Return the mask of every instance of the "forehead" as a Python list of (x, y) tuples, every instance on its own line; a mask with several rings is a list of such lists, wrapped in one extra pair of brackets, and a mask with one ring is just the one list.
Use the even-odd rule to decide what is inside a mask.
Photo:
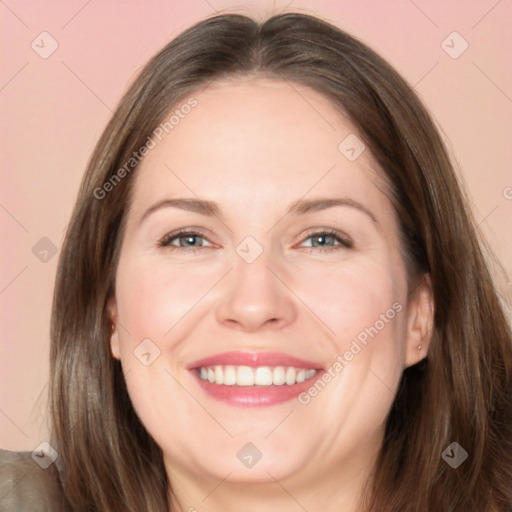
[[(164, 188), (171, 192), (221, 197), (228, 189), (232, 196), (247, 203), (276, 191), (300, 197), (312, 190), (319, 193), (331, 190), (333, 186), (347, 190), (361, 188), (370, 185), (383, 189), (385, 185), (382, 172), (368, 150), (364, 150), (353, 162), (342, 152), (344, 141), (356, 141), (361, 139), (352, 123), (322, 94), (302, 84), (262, 78), (248, 78), (216, 83), (191, 95), (198, 104), (180, 116), (178, 121), (163, 137), (142, 161), (136, 173), (135, 197), (153, 196)], [(170, 115), (187, 102), (186, 98), (171, 109)]]

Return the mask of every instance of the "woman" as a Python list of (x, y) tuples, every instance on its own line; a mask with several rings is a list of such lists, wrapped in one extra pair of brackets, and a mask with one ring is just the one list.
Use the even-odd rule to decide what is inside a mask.
[[(505, 511), (512, 505), (512, 336), (477, 239), (476, 232), (444, 146), (429, 116), (410, 87), (372, 49), (316, 17), (287, 13), (259, 23), (240, 15), (222, 15), (200, 22), (174, 40), (150, 61), (120, 103), (91, 159), (63, 246), (56, 285), (52, 325), (50, 404), (52, 424), (51, 446), (59, 456), (45, 473), (55, 510), (243, 510), (448, 511)], [(29, 467), (17, 457), (10, 466)]]

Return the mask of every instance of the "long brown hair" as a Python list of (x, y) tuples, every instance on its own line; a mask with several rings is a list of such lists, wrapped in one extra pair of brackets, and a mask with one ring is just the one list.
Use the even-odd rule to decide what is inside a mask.
[[(119, 362), (110, 355), (111, 322), (105, 305), (114, 292), (116, 268), (136, 165), (125, 167), (131, 156), (141, 148), (173, 107), (213, 81), (242, 76), (268, 77), (309, 86), (327, 97), (340, 112), (349, 116), (393, 187), (392, 201), (400, 220), (404, 251), (407, 255), (410, 283), (425, 271), (431, 275), (435, 305), (433, 339), (426, 359), (405, 371), (389, 417), (383, 446), (365, 493), (367, 510), (378, 512), (452, 511), (457, 512), (503, 510), (512, 503), (512, 335), (479, 244), (477, 232), (443, 142), (430, 117), (410, 86), (381, 58), (361, 42), (332, 25), (309, 15), (290, 13), (273, 17), (260, 23), (241, 15), (219, 15), (202, 21), (181, 34), (150, 60), (123, 98), (91, 156), (62, 249), (55, 289), (51, 335), (50, 404), (52, 443), (60, 453), (59, 475), (66, 498), (74, 511), (168, 511), (168, 483), (161, 452), (136, 415), (129, 398)], [(468, 459), (455, 470), (442, 459), (442, 452), (455, 441), (468, 453)]]

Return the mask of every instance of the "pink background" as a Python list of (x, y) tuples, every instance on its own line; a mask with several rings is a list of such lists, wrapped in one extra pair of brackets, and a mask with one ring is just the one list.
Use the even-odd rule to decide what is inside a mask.
[[(75, 0), (66, 2), (50, 1), (7, 0), (0, 3), (2, 47), (0, 93), (2, 119), (1, 148), (0, 228), (2, 236), (0, 287), (1, 337), (0, 356), (0, 447), (15, 450), (31, 450), (47, 438), (45, 412), (48, 370), (50, 308), (58, 254), (40, 253), (48, 242), (39, 242), (39, 259), (31, 249), (45, 236), (59, 249), (86, 163), (96, 141), (126, 87), (150, 56), (185, 28), (218, 10), (263, 16), (284, 10), (317, 14), (364, 40), (391, 62), (416, 89), (439, 124), (458, 162), (481, 230), (502, 263), (509, 277), (512, 273), (512, 247), (510, 224), (512, 213), (512, 71), (508, 60), (512, 49), (512, 0), (478, 0), (304, 1), (235, 2), (218, 0), (130, 1)], [(470, 47), (455, 60), (445, 52), (441, 44), (454, 30), (461, 35), (446, 39), (453, 54), (467, 41)], [(31, 48), (32, 41), (41, 53), (51, 48), (49, 36), (38, 36), (47, 31), (58, 44), (58, 49), (45, 60)], [(511, 280), (501, 272), (498, 276), (500, 290), (510, 303)]]

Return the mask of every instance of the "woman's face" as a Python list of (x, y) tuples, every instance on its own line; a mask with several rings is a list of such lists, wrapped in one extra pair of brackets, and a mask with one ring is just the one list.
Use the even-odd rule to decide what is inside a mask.
[(400, 252), (398, 223), (377, 165), (368, 150), (362, 150), (355, 128), (338, 114), (326, 98), (304, 86), (261, 78), (214, 85), (194, 95), (198, 105), (184, 110), (168, 134), (151, 149), (138, 168), (116, 278), (116, 294), (110, 308), (115, 327), (111, 341), (113, 355), (121, 360), (131, 400), (141, 421), (161, 448), (170, 475), (200, 475), (217, 483), (228, 475), (231, 481), (273, 481), (299, 483), (347, 472), (364, 474), (380, 446), (385, 422), (404, 368), (425, 356), (428, 309), (423, 300), (408, 299), (406, 272)]

